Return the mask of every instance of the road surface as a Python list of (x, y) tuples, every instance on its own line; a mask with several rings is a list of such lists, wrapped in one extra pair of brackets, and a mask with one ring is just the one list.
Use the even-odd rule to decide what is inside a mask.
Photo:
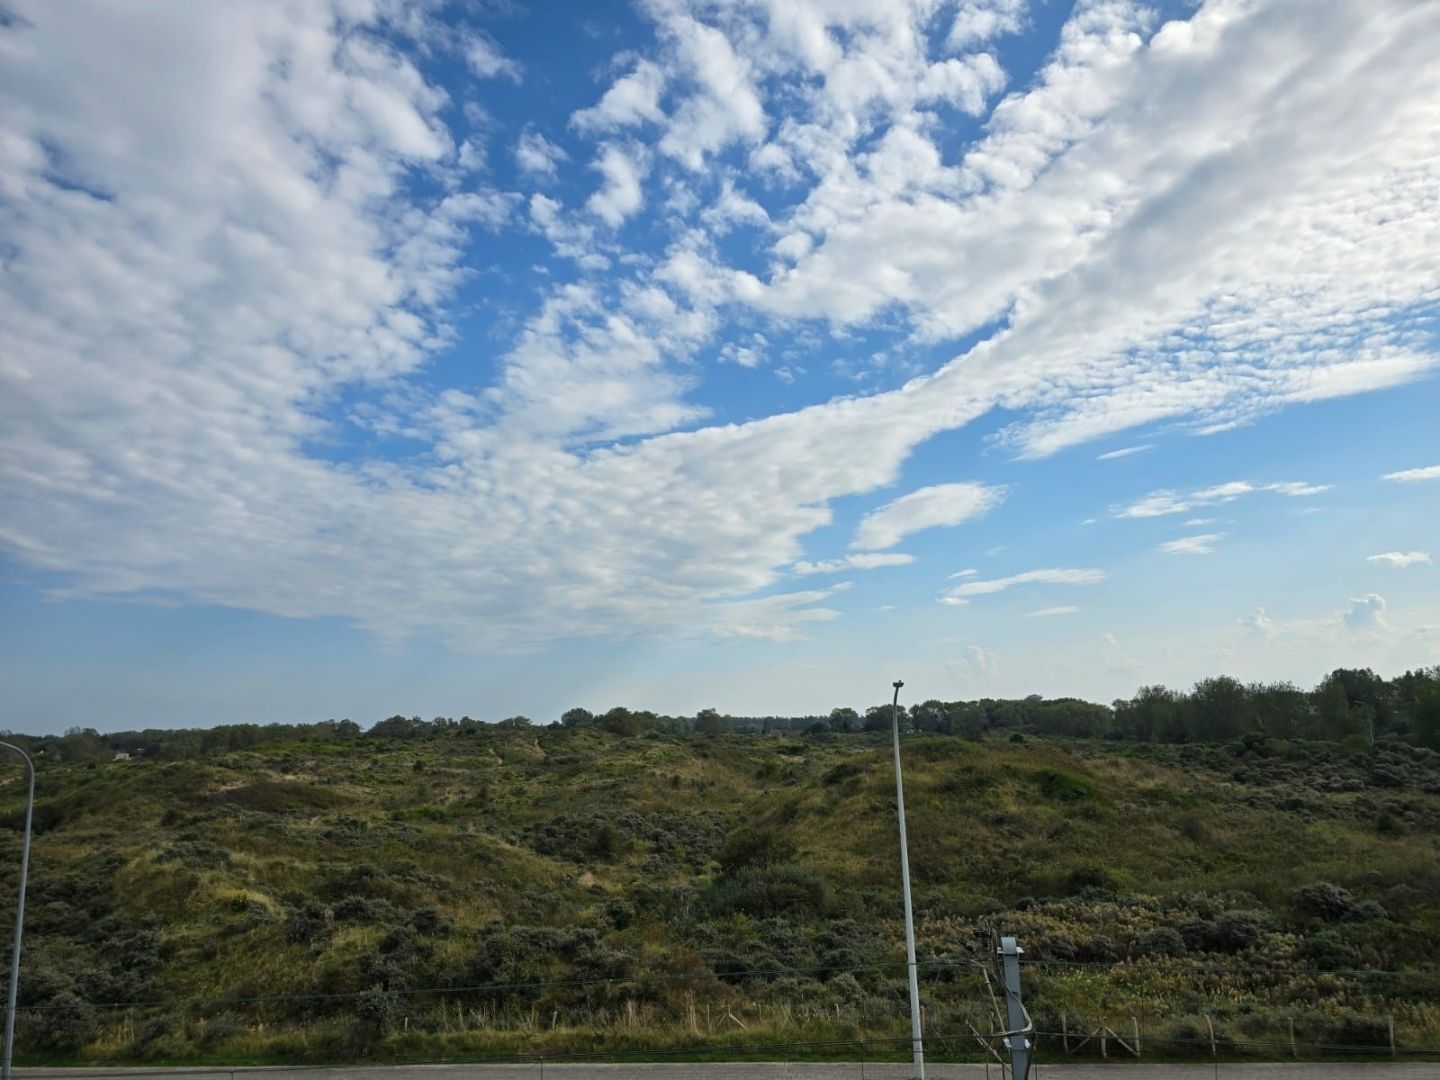
[[(899, 1064), (749, 1062), (745, 1063), (664, 1063), (380, 1066), (208, 1069), (16, 1069), (15, 1080), (101, 1080), (104, 1076), (123, 1080), (287, 1080), (542, 1080), (576, 1080), (621, 1080), (632, 1076), (644, 1080), (912, 1080), (912, 1066)], [(1031, 1080), (1365, 1080), (1440, 1080), (1440, 1062), (1358, 1063), (1221, 1063), (1217, 1066), (1206, 1064), (1165, 1065), (1141, 1063), (1042, 1065), (1032, 1071)], [(974, 1064), (931, 1064), (926, 1066), (926, 1080), (987, 1080), (987, 1067)], [(988, 1080), (1004, 1080), (1000, 1068), (991, 1064)]]

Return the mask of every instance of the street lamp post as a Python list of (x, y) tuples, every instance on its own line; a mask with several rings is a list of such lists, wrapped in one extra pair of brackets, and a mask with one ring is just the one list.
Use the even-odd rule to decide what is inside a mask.
[(897, 810), (899, 831), (909, 993), (911, 1017), (912, 1051), (916, 1080), (924, 1080), (924, 1057), (915, 945), (903, 784), (901, 769), (898, 718), (898, 693), (904, 682), (898, 680), (893, 683), (892, 722), (894, 761), (897, 791)]
[(0, 1065), (0, 1080), (10, 1080), (13, 1049), (15, 1017), (23, 927), (25, 895), (27, 882), (35, 783), (35, 772), (32, 760), (20, 747), (0, 741), (0, 748), (8, 749), (20, 755), (27, 765), (29, 778), (14, 938), (10, 967), (3, 1061)]

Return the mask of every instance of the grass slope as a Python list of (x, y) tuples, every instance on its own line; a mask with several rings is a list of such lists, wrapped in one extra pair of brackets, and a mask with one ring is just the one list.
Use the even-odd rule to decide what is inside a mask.
[[(744, 1056), (734, 1045), (905, 1038), (906, 1019), (889, 746), (878, 737), (614, 736), (591, 730), (486, 730), (420, 741), (353, 739), (272, 745), (210, 760), (41, 766), (17, 1061), (263, 1061), (586, 1053), (640, 1048)], [(992, 932), (1016, 933), (1027, 951), (1026, 999), (1041, 1031), (1139, 1023), (1151, 1054), (1209, 1053), (1208, 1016), (1222, 1041), (1287, 1056), (1291, 1024), (1302, 1042), (1369, 1046), (1387, 1043), (1391, 1016), (1401, 1046), (1440, 1045), (1440, 755), (1398, 746), (1359, 751), (1252, 739), (1225, 747), (910, 737), (904, 747), (922, 981), (933, 1053), (978, 1054), (966, 1028), (992, 1029), (991, 1000), (971, 959), (988, 959)], [(13, 773), (0, 790), (0, 813), (18, 827), (21, 789)], [(4, 831), (4, 897), (13, 896), (19, 833)], [(855, 1047), (788, 1047), (758, 1055), (857, 1054)]]

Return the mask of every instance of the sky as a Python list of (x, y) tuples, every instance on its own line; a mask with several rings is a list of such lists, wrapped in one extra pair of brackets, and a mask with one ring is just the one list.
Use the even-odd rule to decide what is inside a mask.
[(1038, 694), (1108, 700), (1154, 682), (1182, 687), (1213, 673), (1310, 685), (1335, 666), (1371, 666), (1387, 676), (1440, 660), (1440, 3), (1415, 0), (1236, 0), (1143, 4), (1117, 0), (647, 0), (631, 3), (252, 0), (246, 3), (4, 0), (0, 4), (0, 668), (8, 729), (34, 732), (443, 715), (551, 720), (572, 705), (799, 715), (884, 701), (897, 677), (914, 700)]

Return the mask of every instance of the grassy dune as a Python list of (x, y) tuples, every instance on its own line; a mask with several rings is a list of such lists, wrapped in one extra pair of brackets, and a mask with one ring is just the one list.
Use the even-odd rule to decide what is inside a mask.
[[(755, 1056), (856, 1056), (856, 1048), (788, 1043), (904, 1038), (906, 1022), (889, 746), (877, 736), (615, 736), (592, 730), (484, 730), (417, 741), (360, 739), (278, 744), (201, 761), (41, 765), (17, 1061), (263, 1061), (584, 1053), (640, 1048), (744, 1056), (737, 1044), (788, 1044)], [(977, 1056), (966, 1028), (993, 1029), (992, 1004), (978, 969), (996, 932), (1017, 934), (1027, 951), (1026, 999), (1041, 1031), (1140, 1024), (1149, 1055), (1209, 1054), (1207, 1016), (1228, 1052), (1288, 1057), (1291, 1025), (1302, 1043), (1385, 1045), (1392, 1017), (1401, 1047), (1440, 1046), (1440, 755), (1403, 746), (1360, 749), (1251, 739), (1226, 746), (1143, 746), (1107, 742), (911, 737), (904, 746), (922, 981), (933, 1053)], [(12, 772), (0, 791), (7, 901), (18, 859), (19, 783)]]

